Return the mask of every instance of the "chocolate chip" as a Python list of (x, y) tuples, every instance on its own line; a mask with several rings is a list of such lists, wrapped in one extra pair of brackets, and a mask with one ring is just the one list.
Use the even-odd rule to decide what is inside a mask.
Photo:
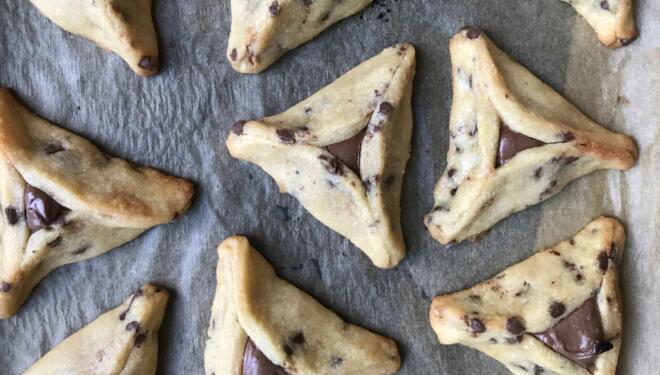
[(6, 209), (5, 207), (5, 214), (7, 218), (8, 224), (13, 225), (17, 224), (19, 220), (19, 216), (17, 211), (15, 208), (11, 207), (7, 207)]
[(295, 335), (291, 337), (290, 336), (290, 341), (295, 344), (304, 344), (305, 342), (305, 338), (303, 332), (300, 332)]
[[(473, 128), (468, 132), (468, 135), (472, 137), (475, 136), (478, 132), (478, 125), (479, 124), (475, 123)], [(470, 79), (470, 85), (472, 81)]]
[(472, 318), (468, 320), (468, 325), (470, 329), (471, 332), (477, 334), (482, 333), (486, 331), (486, 327), (483, 322), (479, 319), (475, 318)]
[(447, 174), (450, 179), (451, 178), (455, 175), (456, 171), (456, 169), (452, 168), (447, 171)]
[(125, 326), (126, 331), (139, 331), (140, 326), (138, 322), (137, 321), (133, 321), (129, 323)]
[(232, 125), (232, 132), (237, 135), (239, 135), (239, 136), (244, 134), (243, 130), (246, 123), (246, 121), (245, 120), (241, 120), (236, 122)]
[(560, 134), (560, 139), (561, 137), (562, 142), (569, 142), (575, 139), (575, 137), (573, 133), (571, 132), (565, 132)]
[(58, 237), (54, 239), (54, 240), (47, 243), (47, 247), (57, 247), (60, 243), (61, 245), (62, 238), (63, 237), (59, 236)]
[(134, 343), (137, 348), (140, 348), (146, 339), (147, 338), (145, 333), (141, 333), (135, 336)]
[(563, 261), (563, 266), (567, 269), (571, 271), (575, 271), (576, 269), (576, 265), (574, 263), (566, 261)]
[(293, 352), (292, 348), (288, 345), (285, 344), (283, 347), (284, 352), (289, 356), (290, 356), (294, 353)]
[(336, 368), (342, 366), (343, 362), (343, 358), (336, 356), (332, 356), (329, 363), (331, 368)]
[(143, 295), (143, 290), (141, 289), (139, 289), (135, 292), (134, 292), (129, 303), (129, 305), (127, 309), (119, 315), (119, 319), (123, 321), (126, 317), (126, 315), (131, 308), (133, 303), (135, 300), (137, 298)]
[(48, 154), (48, 155), (64, 151), (64, 149), (60, 144), (54, 143), (48, 143), (44, 148), (44, 153)]
[(542, 171), (543, 169), (542, 167), (538, 167), (535, 171), (534, 173), (534, 177), (537, 179), (540, 179), (542, 175)]
[(453, 196), (455, 195), (458, 189), (458, 187), (456, 187), (450, 190), (450, 194)]
[(138, 64), (139, 67), (150, 72), (156, 72), (158, 69), (158, 61), (150, 56), (147, 56), (142, 58)]
[(3, 281), (1, 282), (0, 283), (0, 292), (7, 293), (12, 289), (12, 285), (4, 281)]
[(511, 333), (517, 336), (521, 334), (525, 331), (525, 327), (523, 323), (516, 317), (511, 317), (507, 319), (506, 324), (507, 330)]
[(374, 186), (379, 183), (380, 177), (379, 175), (375, 175), (362, 181), (366, 191), (369, 192), (373, 186)]
[(87, 251), (89, 249), (86, 247), (82, 247), (77, 250), (71, 253), (74, 255), (79, 255)]
[(596, 344), (596, 351), (599, 353), (603, 353), (608, 351), (612, 349), (613, 348), (613, 344), (611, 342), (605, 341), (601, 341)]
[(26, 222), (31, 232), (35, 232), (44, 228), (48, 228), (57, 223), (61, 223), (70, 211), (69, 209), (61, 205), (43, 191), (26, 183), (24, 194), (24, 199), (26, 210)]
[(610, 7), (609, 4), (607, 0), (604, 0), (600, 2), (600, 7), (604, 10), (610, 11)]
[(323, 165), (328, 172), (335, 175), (343, 176), (344, 172), (343, 165), (339, 159), (335, 157), (329, 157), (326, 155), (320, 155), (319, 158), (322, 162)]
[(467, 27), (466, 36), (470, 39), (475, 39), (479, 37), (481, 33), (480, 30), (474, 27), (469, 27), (468, 29)]
[(277, 135), (283, 143), (288, 144), (293, 144), (297, 141), (295, 139), (295, 135), (292, 130), (286, 129), (279, 129), (275, 131)]
[(523, 337), (524, 336), (520, 335), (512, 338), (506, 338), (507, 343), (512, 344), (516, 344), (522, 342)]
[(280, 12), (281, 9), (277, 1), (275, 1), (269, 6), (269, 10), (272, 16), (277, 16)]
[(550, 161), (556, 164), (560, 164), (564, 166), (567, 165), (571, 164), (580, 159), (576, 156), (566, 156), (562, 155), (564, 156), (554, 157)]
[(611, 245), (609, 257), (616, 265), (618, 263), (620, 259), (617, 251), (616, 246), (613, 242)]
[(554, 302), (550, 305), (549, 310), (550, 316), (553, 318), (557, 318), (564, 314), (566, 310), (566, 308), (564, 304), (559, 302)]
[(387, 115), (391, 114), (394, 108), (391, 103), (390, 103), (386, 101), (381, 103), (379, 109), (379, 113), (383, 115)]
[(237, 59), (237, 49), (235, 48), (233, 48), (230, 53), (230, 58), (233, 62), (234, 61)]
[(549, 251), (550, 254), (552, 254), (556, 256), (561, 256), (561, 255), (558, 251), (554, 250)]
[(544, 368), (537, 365), (534, 365), (534, 375), (541, 375), (546, 372)]
[(604, 272), (607, 270), (609, 261), (609, 258), (606, 252), (604, 251), (598, 254), (598, 264), (601, 271)]
[(575, 280), (579, 282), (582, 281), (584, 277), (583, 276), (581, 273), (578, 273), (575, 278), (577, 279)]

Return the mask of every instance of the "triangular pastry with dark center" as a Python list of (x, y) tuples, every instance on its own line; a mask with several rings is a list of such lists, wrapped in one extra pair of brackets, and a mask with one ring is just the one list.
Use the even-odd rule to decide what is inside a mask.
[(608, 47), (619, 47), (627, 45), (635, 39), (638, 35), (634, 20), (633, 0), (561, 0), (570, 4), (589, 24), (596, 32), (601, 42)]
[(168, 299), (168, 292), (160, 287), (147, 283), (118, 307), (100, 316), (95, 320), (57, 345), (26, 371), (23, 375), (60, 375), (79, 374), (100, 375), (104, 374), (139, 375), (148, 375), (156, 373), (158, 351), (158, 330), (161, 324)]
[(551, 88), (500, 50), (477, 28), (469, 28), (461, 31), (450, 41), (453, 81), (453, 98), (449, 128), (449, 149), (447, 155), (447, 166), (434, 191), (435, 204), (433, 211), (424, 220), (431, 235), (442, 244), (476, 238), (502, 219), (559, 193), (572, 180), (599, 169), (629, 169), (636, 161), (636, 147), (629, 137), (611, 132), (588, 118)]
[(316, 375), (347, 374), (379, 375), (396, 373), (400, 365), (400, 359), (395, 342), (365, 329), (345, 322), (310, 296), (276, 275), (271, 265), (250, 245), (245, 237), (230, 237), (221, 243), (218, 249), (217, 285), (212, 310), (205, 352), (205, 367), (207, 375), (215, 374), (232, 375), (276, 374)]
[(409, 158), (412, 127), (411, 94), (415, 63), (415, 50), (409, 44), (397, 44), (358, 66), (307, 99), (278, 115), (235, 124), (227, 140), (228, 149), (232, 156), (258, 165), (274, 178), (282, 192), (287, 192), (297, 198), (308, 211), (324, 224), (346, 237), (367, 254), (375, 265), (382, 268), (389, 268), (397, 265), (406, 253), (400, 222), (400, 195), (406, 164)]
[(185, 180), (169, 176), (148, 167), (137, 166), (102, 153), (87, 140), (47, 122), (32, 113), (15, 99), (7, 89), (0, 89), (0, 259), (0, 318), (7, 318), (15, 313), (41, 279), (57, 267), (100, 255), (134, 238), (151, 227), (171, 221), (188, 209), (193, 193), (192, 184)]
[(560, 243), (508, 268), (492, 278), (466, 290), (434, 298), (430, 311), (431, 324), (442, 344), (463, 344), (477, 349), (501, 362), (514, 374), (601, 375), (614, 375), (622, 338), (622, 309), (618, 284), (618, 270), (622, 258), (625, 236), (623, 226), (615, 219), (601, 217), (590, 223), (572, 239)]
[(335, 23), (360, 11), (373, 0), (256, 0), (252, 1), (240, 0), (231, 0), (232, 25), (228, 45), (227, 56), (231, 65), (236, 71), (244, 73), (257, 73), (266, 69), (285, 53), (310, 40)]
[(159, 69), (159, 58), (158, 43), (152, 19), (152, 0), (30, 0), (46, 17), (65, 30), (91, 40), (104, 49), (114, 52), (123, 58), (134, 72), (142, 76), (151, 76), (157, 74)]

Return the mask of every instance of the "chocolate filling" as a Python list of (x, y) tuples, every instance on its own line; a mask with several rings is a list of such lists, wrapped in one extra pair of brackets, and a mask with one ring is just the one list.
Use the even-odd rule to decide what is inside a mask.
[(594, 363), (598, 355), (612, 349), (612, 344), (604, 339), (604, 335), (601, 318), (596, 299), (596, 297), (592, 297), (582, 305), (559, 322), (554, 326), (544, 332), (533, 334), (540, 340), (556, 352), (572, 360), (581, 366), (589, 369)]
[(506, 125), (502, 123), (500, 127), (500, 136), (498, 153), (496, 162), (496, 166), (498, 167), (503, 165), (511, 159), (518, 153), (526, 149), (545, 145), (545, 143), (529, 137), (523, 134), (514, 131)]
[(282, 368), (273, 363), (258, 349), (251, 339), (248, 338), (244, 354), (242, 375), (288, 375), (288, 373)]
[(354, 136), (343, 141), (327, 146), (328, 151), (338, 158), (344, 164), (352, 170), (359, 176), (360, 174), (360, 154), (362, 142), (366, 132), (366, 127)]
[(47, 228), (62, 219), (70, 210), (56, 202), (56, 201), (44, 192), (26, 183), (24, 195), (24, 201), (26, 209), (26, 213), (27, 225), (31, 232), (37, 231), (43, 228)]

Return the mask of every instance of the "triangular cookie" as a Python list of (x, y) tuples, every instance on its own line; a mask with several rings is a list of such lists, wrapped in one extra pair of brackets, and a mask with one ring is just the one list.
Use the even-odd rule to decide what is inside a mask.
[(466, 290), (434, 298), (430, 311), (431, 324), (442, 344), (461, 344), (473, 347), (499, 360), (515, 374), (600, 375), (614, 375), (621, 342), (622, 322), (622, 309), (618, 287), (618, 268), (622, 259), (625, 236), (623, 226), (615, 219), (601, 217), (592, 222), (573, 238), (543, 251), (503, 271), (491, 279)]
[(346, 237), (367, 254), (375, 265), (382, 268), (389, 268), (398, 264), (405, 254), (405, 246), (400, 224), (400, 195), (406, 163), (409, 158), (412, 127), (411, 94), (415, 63), (415, 50), (409, 44), (397, 44), (358, 66), (310, 97), (278, 115), (235, 124), (227, 140), (228, 149), (232, 156), (258, 165), (274, 178), (282, 192), (287, 192), (297, 198), (309, 212), (324, 224)]
[(608, 47), (619, 47), (627, 45), (637, 37), (637, 31), (634, 20), (633, 0), (561, 0), (570, 4), (590, 25), (596, 32), (601, 42)]
[(449, 128), (450, 143), (447, 158), (447, 166), (436, 187), (434, 209), (424, 220), (432, 237), (444, 244), (477, 237), (503, 218), (540, 202), (559, 192), (572, 180), (599, 169), (628, 169), (635, 163), (637, 149), (629, 137), (611, 132), (592, 121), (551, 88), (500, 50), (477, 28), (469, 28), (461, 31), (450, 41), (453, 81), (453, 98)]
[(169, 222), (187, 210), (193, 194), (192, 184), (185, 180), (169, 176), (148, 167), (137, 166), (102, 153), (87, 140), (47, 122), (32, 113), (15, 99), (7, 89), (0, 89), (0, 206), (2, 210), (0, 217), (0, 318), (6, 318), (14, 314), (29, 295), (36, 284), (50, 272), (59, 266), (97, 256), (132, 239), (152, 226)]
[(30, 0), (46, 17), (65, 30), (91, 40), (104, 49), (109, 50), (121, 56), (134, 72), (142, 76), (151, 76), (157, 74), (159, 69), (159, 58), (158, 43), (152, 19), (152, 0), (43, 0)]
[(135, 375), (147, 375), (156, 373), (158, 350), (158, 330), (162, 321), (168, 299), (168, 291), (151, 284), (146, 284), (118, 307), (100, 316), (95, 320), (57, 345), (26, 371), (23, 375), (108, 374)]
[(232, 21), (227, 53), (231, 66), (237, 71), (243, 73), (257, 73), (266, 69), (285, 53), (310, 40), (333, 24), (358, 12), (368, 5), (373, 0), (256, 0), (252, 1), (238, 0), (231, 0)]
[(230, 237), (221, 243), (218, 250), (217, 284), (205, 352), (205, 362), (206, 374), (240, 375), (245, 374), (293, 374), (302, 375), (345, 374), (379, 375), (396, 373), (400, 365), (400, 359), (395, 342), (365, 329), (345, 322), (310, 296), (276, 275), (271, 265), (250, 245), (245, 237)]

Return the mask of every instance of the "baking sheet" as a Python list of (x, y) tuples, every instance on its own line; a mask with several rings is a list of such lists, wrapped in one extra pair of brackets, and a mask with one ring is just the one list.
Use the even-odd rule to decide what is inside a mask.
[[(102, 313), (121, 303), (130, 293), (149, 280), (166, 286), (173, 292), (160, 334), (159, 374), (203, 374), (203, 353), (215, 282), (216, 245), (229, 234), (244, 234), (271, 261), (280, 275), (306, 291), (347, 320), (396, 339), (404, 360), (399, 374), (508, 374), (504, 367), (476, 351), (460, 346), (439, 346), (427, 320), (431, 296), (469, 287), (543, 247), (572, 235), (595, 216), (608, 213), (625, 221), (629, 237), (623, 274), (626, 320), (624, 344), (619, 367), (620, 374), (655, 374), (660, 367), (658, 325), (660, 215), (660, 37), (660, 4), (651, 0), (637, 0), (640, 40), (615, 52), (601, 46), (590, 28), (565, 4), (548, 0), (442, 0), (380, 0), (360, 14), (336, 25), (311, 42), (288, 54), (263, 74), (248, 76), (232, 72), (224, 57), (230, 22), (229, 0), (155, 1), (154, 12), (160, 43), (163, 70), (156, 78), (142, 79), (133, 74), (119, 58), (65, 32), (39, 14), (28, 1), (0, 0), (0, 85), (14, 89), (20, 99), (40, 115), (90, 139), (109, 153), (189, 178), (196, 183), (197, 197), (189, 213), (171, 224), (155, 228), (133, 241), (98, 258), (59, 268), (40, 283), (17, 316), (0, 322), (0, 374), (19, 374), (59, 342)], [(501, 222), (481, 242), (444, 249), (425, 232), (421, 216), (432, 207), (432, 188), (444, 169), (448, 141), (447, 127), (451, 97), (448, 39), (464, 25), (479, 25), (499, 46), (593, 117), (613, 130), (633, 135), (640, 149), (640, 161), (628, 173), (597, 172), (574, 183), (558, 196)], [(395, 270), (380, 270), (346, 240), (317, 222), (290, 196), (279, 194), (273, 180), (255, 166), (230, 158), (223, 141), (232, 122), (277, 113), (302, 100), (365, 59), (399, 40), (415, 44), (418, 58), (413, 104), (415, 119), (412, 157), (407, 171), (402, 203), (408, 256)]]

